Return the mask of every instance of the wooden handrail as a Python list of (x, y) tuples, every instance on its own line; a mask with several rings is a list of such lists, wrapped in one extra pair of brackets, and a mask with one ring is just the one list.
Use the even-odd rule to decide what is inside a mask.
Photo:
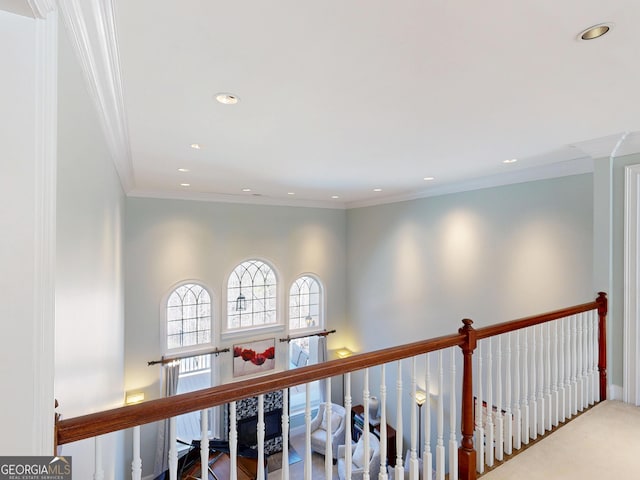
[[(586, 303), (549, 312), (542, 314), (514, 320), (476, 329), (476, 334), (478, 340), (537, 325), (562, 318), (592, 310), (599, 308), (599, 300)], [(600, 292), (599, 295), (606, 295)]]
[(465, 319), (459, 333), (367, 353), (357, 354), (350, 357), (307, 366), (197, 391), (149, 401), (73, 418), (57, 421), (55, 431), (58, 446), (64, 444), (109, 433), (250, 397), (344, 374), (455, 346), (461, 347), (463, 355), (462, 412), (461, 421), (462, 436), (459, 451), (459, 476), (465, 480), (476, 479), (475, 463), (476, 453), (473, 447), (473, 397), (472, 356), (478, 340), (595, 309), (599, 316), (599, 349), (600, 399), (606, 399), (606, 329), (607, 299), (605, 294), (600, 292), (596, 301), (478, 329), (473, 329), (471, 320)]
[(462, 344), (465, 339), (464, 335), (459, 333), (362, 354), (357, 354), (350, 357), (307, 366), (188, 393), (181, 394), (68, 419), (60, 420), (57, 424), (57, 444), (60, 445), (144, 424), (258, 395), (375, 366)]

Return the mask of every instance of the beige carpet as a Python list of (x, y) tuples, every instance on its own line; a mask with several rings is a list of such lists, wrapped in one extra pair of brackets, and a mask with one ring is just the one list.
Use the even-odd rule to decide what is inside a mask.
[(605, 401), (585, 413), (496, 469), (482, 476), (483, 480), (510, 480), (514, 479), (537, 480), (559, 479), (566, 480), (598, 480), (612, 478), (640, 478), (640, 408), (615, 401)]

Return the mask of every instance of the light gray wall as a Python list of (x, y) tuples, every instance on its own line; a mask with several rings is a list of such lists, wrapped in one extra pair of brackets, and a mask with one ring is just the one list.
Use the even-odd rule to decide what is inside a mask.
[[(338, 334), (328, 336), (328, 348), (333, 349), (342, 346), (346, 319), (346, 212), (340, 210), (261, 206), (191, 201), (128, 198), (126, 218), (126, 390), (144, 391), (147, 399), (158, 397), (160, 392), (160, 366), (147, 366), (147, 361), (159, 359), (162, 354), (161, 342), (162, 300), (177, 282), (190, 279), (204, 283), (212, 292), (214, 323), (219, 326), (225, 318), (225, 292), (227, 277), (238, 263), (250, 258), (261, 258), (274, 265), (280, 284), (279, 296), (284, 300), (292, 281), (302, 273), (315, 273), (325, 286), (327, 328), (337, 328)], [(143, 451), (144, 475), (150, 473), (155, 445), (155, 426), (149, 425), (143, 428)], [(224, 348), (238, 342), (273, 337), (279, 338), (288, 335), (285, 330), (229, 339), (216, 335), (214, 345)], [(221, 383), (232, 381), (231, 354), (223, 354), (218, 357)], [(286, 345), (277, 341), (277, 369), (285, 368)], [(281, 304), (281, 313), (285, 314), (286, 301)]]
[[(348, 346), (357, 351), (368, 351), (457, 332), (463, 318), (472, 318), (477, 328), (596, 299), (593, 289), (593, 175), (579, 175), (352, 210), (348, 211), (348, 311), (353, 335)], [(392, 388), (398, 379), (394, 367), (387, 370), (388, 405), (391, 425), (395, 425), (396, 398)], [(405, 394), (403, 404), (405, 441), (409, 434), (409, 396)], [(377, 396), (379, 391), (379, 371), (372, 368), (370, 390)], [(403, 362), (403, 382), (408, 392), (410, 387), (409, 362)], [(361, 379), (355, 375), (353, 392), (361, 392)], [(362, 402), (357, 393), (353, 404)]]
[[(67, 418), (122, 405), (124, 369), (124, 291), (123, 258), (124, 195), (112, 161), (109, 155), (93, 103), (87, 92), (79, 64), (66, 37), (64, 28), (60, 26), (59, 47), (57, 233), (56, 322), (55, 394), (60, 403), (59, 412)], [(74, 478), (93, 478), (93, 439), (62, 447), (63, 454), (74, 456)], [(115, 439), (120, 433), (103, 437), (105, 474), (107, 479), (120, 478), (121, 465)]]
[(478, 327), (595, 299), (592, 287), (592, 227), (593, 229), (592, 175), (580, 175), (353, 210), (348, 211), (349, 318), (357, 337), (352, 341), (357, 350), (369, 350), (455, 332), (462, 318), (472, 318)]
[(0, 177), (0, 227), (2, 231), (0, 238), (0, 314), (6, 332), (0, 338), (0, 379), (5, 393), (0, 400), (0, 421), (3, 433), (0, 437), (0, 451), (4, 455), (36, 455), (45, 453), (38, 451), (34, 439), (40, 418), (35, 414), (38, 400), (34, 380), (36, 373), (36, 357), (41, 347), (37, 344), (35, 331), (36, 303), (34, 288), (36, 275), (35, 242), (36, 222), (43, 220), (35, 217), (36, 182), (35, 121), (35, 23), (31, 19), (0, 11), (0, 64), (3, 72), (0, 76), (0, 150), (2, 170)]

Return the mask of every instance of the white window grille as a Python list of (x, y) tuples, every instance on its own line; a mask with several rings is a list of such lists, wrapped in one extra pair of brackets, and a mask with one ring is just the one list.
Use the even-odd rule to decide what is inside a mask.
[(234, 269), (229, 278), (227, 293), (227, 330), (237, 330), (273, 324), (277, 324), (277, 280), (274, 270), (267, 264), (259, 260), (249, 260), (240, 264)]

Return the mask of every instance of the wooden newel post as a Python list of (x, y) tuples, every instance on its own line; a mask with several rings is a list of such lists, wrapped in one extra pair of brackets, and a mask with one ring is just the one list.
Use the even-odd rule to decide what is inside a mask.
[(599, 292), (596, 301), (598, 305), (598, 314), (599, 318), (598, 327), (598, 365), (600, 384), (600, 401), (606, 400), (607, 396), (607, 374), (606, 370), (607, 366), (606, 324), (606, 320), (608, 309), (608, 300), (605, 292)]
[(465, 342), (460, 346), (463, 353), (463, 365), (461, 429), (462, 433), (461, 445), (458, 450), (458, 478), (461, 480), (476, 480), (476, 452), (474, 448), (473, 437), (474, 432), (473, 399), (473, 383), (472, 364), (473, 352), (477, 346), (476, 333), (472, 326), (473, 321), (469, 319), (463, 319), (464, 326), (459, 329), (459, 333), (466, 335)]

